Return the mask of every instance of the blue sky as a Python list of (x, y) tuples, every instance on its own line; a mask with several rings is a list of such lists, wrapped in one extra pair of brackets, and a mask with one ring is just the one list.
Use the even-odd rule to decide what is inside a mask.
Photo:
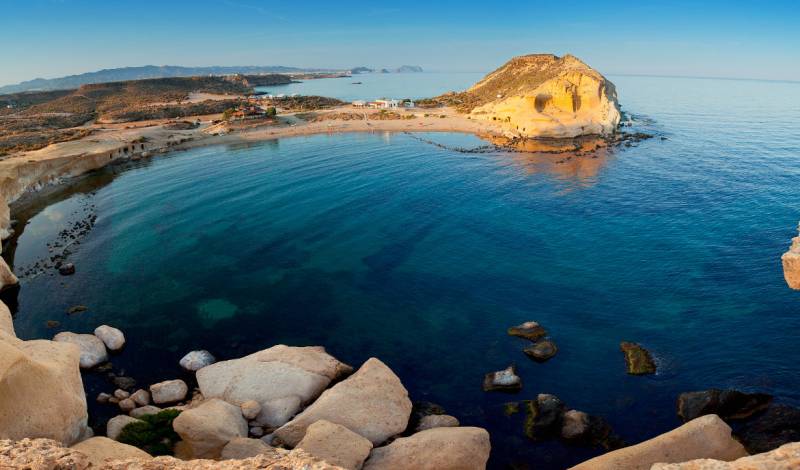
[(515, 55), (537, 52), (573, 53), (605, 74), (651, 74), (800, 80), (800, 10), (796, 1), (602, 1), (423, 1), (282, 1), (230, 0), (198, 1), (0, 0), (0, 85), (38, 77), (48, 78), (108, 68), (138, 65), (282, 65), (329, 68), (413, 64), (435, 71), (489, 71)]

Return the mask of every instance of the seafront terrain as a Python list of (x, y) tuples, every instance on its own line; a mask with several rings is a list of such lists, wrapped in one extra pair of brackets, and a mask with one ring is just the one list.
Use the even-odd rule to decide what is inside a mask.
[[(462, 91), (443, 86), (430, 96), (416, 94), (412, 78), (406, 96), (358, 96), (358, 86), (383, 74), (266, 74), (163, 78), (83, 85), (75, 89), (1, 95), (0, 125), (0, 234), (4, 241), (0, 271), (0, 468), (70, 468), (469, 469), (500, 468), (653, 469), (659, 470), (797, 468), (800, 464), (800, 402), (795, 344), (780, 335), (799, 326), (794, 310), (800, 272), (798, 237), (786, 253), (796, 213), (792, 178), (799, 160), (797, 128), (784, 124), (800, 110), (798, 84), (604, 76), (574, 56), (532, 55), (516, 57)], [(756, 94), (772, 107), (756, 109), (744, 98)], [(330, 95), (302, 94), (305, 83)]]

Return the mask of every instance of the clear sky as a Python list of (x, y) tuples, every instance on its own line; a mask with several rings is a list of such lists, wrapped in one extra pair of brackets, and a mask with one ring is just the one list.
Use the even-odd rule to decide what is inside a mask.
[(0, 86), (38, 77), (48, 78), (109, 68), (139, 65), (280, 65), (329, 68), (348, 68), (361, 65), (376, 67), (410, 64), (437, 71), (489, 71), (515, 55), (538, 52), (572, 53), (605, 74), (651, 74), (800, 80), (800, 0), (726, 1), (709, 0), (653, 1), (646, 0), (458, 1), (235, 0), (192, 1), (176, 0), (0, 0)]

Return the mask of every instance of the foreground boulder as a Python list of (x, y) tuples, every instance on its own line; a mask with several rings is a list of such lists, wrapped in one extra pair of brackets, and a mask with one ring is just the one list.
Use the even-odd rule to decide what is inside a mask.
[(355, 374), (326, 391), (317, 400), (291, 421), (275, 431), (275, 436), (290, 446), (296, 446), (304, 436), (307, 428), (316, 421), (323, 419), (343, 426), (365, 437), (375, 445), (382, 443), (390, 437), (403, 432), (407, 427), (412, 407), (407, 391), (397, 376), (383, 363), (379, 359), (369, 358)]
[(792, 238), (791, 247), (781, 256), (783, 270), (786, 283), (791, 289), (800, 290), (800, 236)]
[(181, 456), (189, 458), (219, 458), (222, 450), (232, 439), (239, 437), (246, 437), (248, 433), (247, 423), (242, 416), (240, 408), (218, 399), (211, 399), (204, 402), (197, 407), (183, 411), (173, 422), (173, 428), (182, 440)]
[(731, 428), (716, 415), (707, 415), (689, 422), (671, 431), (633, 446), (622, 448), (594, 458), (572, 467), (573, 470), (648, 470), (654, 463), (676, 463), (694, 459), (707, 458), (729, 461), (748, 455), (743, 446), (731, 437)]
[(650, 470), (792, 470), (800, 468), (800, 443), (791, 443), (769, 452), (740, 458), (732, 462), (728, 462), (710, 459), (701, 459), (680, 463), (669, 464), (665, 463), (659, 463), (652, 466)]
[(101, 340), (110, 351), (120, 351), (124, 346), (126, 341), (124, 335), (121, 330), (107, 325), (101, 325), (94, 330), (94, 334)]
[(319, 420), (309, 426), (303, 439), (298, 443), (297, 448), (302, 449), (315, 456), (324, 460), (329, 463), (351, 470), (361, 470), (364, 461), (368, 457), (373, 446), (370, 441), (342, 426), (323, 420)]
[(105, 344), (96, 336), (91, 334), (77, 334), (70, 332), (62, 332), (55, 335), (52, 341), (59, 342), (70, 343), (78, 346), (80, 350), (80, 367), (83, 369), (90, 369), (108, 360), (108, 356)]
[(628, 374), (635, 375), (641, 375), (652, 374), (656, 372), (656, 365), (650, 353), (637, 343), (627, 342), (623, 341), (620, 345), (620, 348), (624, 354)]
[(74, 450), (78, 451), (87, 456), (89, 463), (97, 467), (101, 467), (105, 463), (110, 460), (123, 459), (143, 459), (147, 460), (152, 458), (149, 454), (138, 448), (112, 440), (106, 437), (93, 437), (70, 447)]
[(42, 340), (22, 341), (5, 332), (0, 332), (0, 439), (17, 439), (39, 437), (52, 439), (69, 445), (79, 440), (87, 431), (87, 405), (79, 369), (80, 350), (75, 344)]
[(745, 393), (735, 390), (728, 390), (711, 389), (703, 391), (687, 392), (680, 394), (677, 404), (678, 415), (685, 422), (706, 414), (715, 414), (726, 420), (744, 419), (767, 408), (773, 399), (770, 395), (761, 393)]
[(364, 465), (364, 470), (485, 470), (491, 448), (488, 432), (481, 428), (469, 427), (447, 427), (425, 430), (408, 437), (397, 439), (387, 446), (374, 449)]
[(770, 451), (790, 442), (800, 441), (800, 410), (786, 405), (773, 405), (768, 408), (766, 412), (754, 418), (738, 428), (736, 435), (750, 453), (758, 453)]
[(250, 400), (258, 402), (261, 408), (256, 420), (260, 425), (274, 428), (283, 425), (305, 405), (320, 395), (331, 382), (350, 372), (352, 368), (340, 362), (325, 352), (323, 347), (293, 347), (278, 345), (242, 358), (214, 363), (197, 371), (197, 379), (202, 394), (209, 398), (220, 398), (230, 403), (238, 405)]

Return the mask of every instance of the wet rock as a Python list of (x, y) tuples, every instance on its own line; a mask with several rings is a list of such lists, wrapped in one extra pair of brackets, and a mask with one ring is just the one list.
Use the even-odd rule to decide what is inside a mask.
[(80, 367), (83, 369), (89, 369), (99, 364), (108, 360), (106, 348), (102, 341), (94, 335), (86, 334), (77, 334), (70, 332), (61, 332), (54, 336), (53, 341), (70, 343), (78, 346), (80, 350)]
[(369, 358), (356, 373), (324, 392), (317, 400), (291, 421), (275, 431), (275, 435), (288, 445), (293, 446), (300, 442), (308, 426), (321, 419), (343, 426), (361, 435), (377, 445), (406, 429), (412, 408), (407, 391), (399, 379), (387, 366), (377, 359)]
[(196, 371), (202, 368), (215, 363), (217, 361), (210, 352), (205, 350), (197, 350), (187, 353), (179, 362), (180, 366), (186, 370), (191, 371)]
[(458, 419), (450, 415), (429, 415), (422, 418), (416, 428), (416, 432), (439, 427), (456, 427), (460, 425)]
[(176, 402), (184, 399), (188, 392), (188, 387), (184, 381), (179, 379), (174, 380), (170, 380), (158, 383), (150, 386), (150, 392), (153, 403), (160, 404)]
[(46, 321), (46, 327), (51, 329), (60, 327), (61, 323), (59, 321), (53, 320), (50, 320)]
[(568, 440), (575, 440), (583, 438), (587, 433), (589, 429), (589, 415), (585, 412), (574, 410), (569, 410), (563, 414), (561, 432), (561, 437)]
[(547, 335), (546, 330), (535, 321), (528, 321), (516, 326), (508, 328), (507, 333), (512, 336), (520, 337), (534, 341)]
[(302, 440), (295, 446), (329, 463), (346, 469), (355, 470), (361, 469), (373, 446), (370, 441), (343, 426), (320, 419), (308, 427)]
[(88, 310), (88, 309), (89, 308), (84, 305), (78, 305), (71, 307), (67, 310), (67, 314), (72, 315), (84, 312)]
[(135, 387), (136, 383), (135, 379), (125, 376), (111, 376), (112, 383), (117, 387), (125, 390), (129, 390)]
[(492, 391), (517, 392), (522, 388), (521, 378), (516, 373), (515, 365), (512, 365), (502, 371), (491, 372), (486, 374), (483, 383), (483, 390), (487, 392)]
[(139, 389), (129, 397), (135, 402), (137, 406), (145, 406), (150, 404), (151, 397), (149, 392), (141, 389)]
[(110, 351), (119, 351), (125, 346), (125, 338), (123, 333), (119, 329), (106, 325), (101, 325), (94, 330), (94, 334), (101, 340)]
[(237, 437), (247, 437), (248, 431), (247, 423), (242, 416), (240, 408), (218, 399), (212, 398), (193, 408), (183, 411), (173, 422), (173, 428), (183, 441), (187, 455), (193, 458), (219, 458), (224, 447), (233, 439)]
[(106, 427), (106, 436), (111, 439), (116, 440), (119, 436), (123, 428), (128, 424), (136, 422), (140, 422), (141, 421), (131, 416), (125, 415), (119, 415), (112, 418), (107, 422)]
[(523, 352), (528, 356), (537, 362), (544, 362), (553, 357), (558, 351), (556, 344), (552, 341), (547, 339), (541, 339), (534, 344), (523, 349)]
[(764, 413), (745, 423), (737, 430), (736, 435), (750, 454), (767, 452), (790, 442), (800, 441), (800, 409), (784, 405), (772, 405)]
[(103, 392), (99, 393), (96, 399), (97, 402), (103, 404), (108, 403), (108, 402), (111, 397), (111, 395), (107, 393)]
[(678, 415), (685, 423), (702, 415), (715, 414), (726, 420), (734, 420), (747, 418), (769, 406), (772, 400), (772, 396), (761, 393), (746, 393), (735, 390), (728, 390), (710, 389), (705, 391), (685, 392), (680, 395), (677, 403)]
[(63, 275), (64, 276), (72, 275), (76, 272), (75, 267), (73, 263), (68, 263), (61, 265), (58, 269), (59, 274)]
[(261, 406), (257, 401), (253, 400), (247, 400), (240, 405), (243, 417), (248, 420), (253, 420), (258, 416), (261, 411)]
[(520, 404), (517, 402), (508, 402), (503, 405), (503, 414), (507, 417), (509, 417), (515, 414), (520, 412)]
[(552, 437), (560, 433), (565, 405), (558, 397), (550, 394), (539, 394), (536, 400), (526, 402), (526, 416), (524, 424), (524, 432), (527, 437), (533, 440), (540, 440)]
[(637, 343), (627, 342), (622, 341), (620, 347), (624, 354), (627, 368), (627, 373), (633, 375), (641, 375), (652, 374), (656, 372), (656, 365), (652, 358), (651, 354)]
[(116, 399), (122, 400), (130, 397), (130, 393), (126, 391), (121, 389), (116, 389), (113, 394)]
[(159, 413), (162, 409), (158, 407), (151, 405), (147, 405), (136, 408), (129, 413), (130, 416), (138, 419), (146, 415), (151, 415)]
[(436, 428), (419, 432), (409, 437), (399, 438), (386, 446), (373, 449), (363, 468), (367, 470), (485, 470), (491, 447), (488, 433), (484, 429), (472, 427), (450, 427), (448, 428)]

